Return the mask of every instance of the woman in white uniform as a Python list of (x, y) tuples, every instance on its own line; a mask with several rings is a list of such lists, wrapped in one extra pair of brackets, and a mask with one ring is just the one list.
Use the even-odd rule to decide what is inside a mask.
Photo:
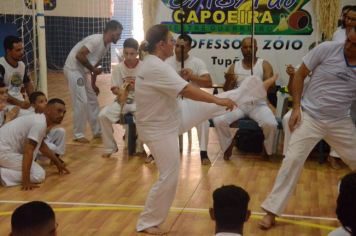
[[(167, 27), (163, 25), (155, 25), (146, 32), (146, 49), (149, 54), (145, 57), (137, 75), (135, 86), (137, 111), (135, 116), (139, 135), (149, 148), (154, 156), (159, 172), (159, 179), (152, 187), (147, 198), (144, 211), (140, 216), (136, 227), (137, 231), (158, 235), (168, 233), (158, 227), (166, 218), (175, 195), (179, 175), (180, 161), (178, 135), (190, 129), (203, 121), (215, 116), (223, 114), (228, 110), (232, 110), (236, 105), (255, 100), (266, 96), (266, 88), (275, 82), (276, 77), (272, 77), (264, 82), (257, 77), (253, 77), (237, 89), (214, 96), (190, 84), (177, 74), (174, 69), (168, 66), (164, 61), (168, 57), (172, 56), (175, 42)], [(180, 95), (188, 99), (177, 99)]]

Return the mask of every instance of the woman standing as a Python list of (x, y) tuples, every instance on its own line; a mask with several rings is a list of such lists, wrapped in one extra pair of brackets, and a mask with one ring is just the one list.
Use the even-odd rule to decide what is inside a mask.
[[(166, 218), (175, 195), (179, 175), (180, 161), (178, 135), (207, 119), (224, 113), (228, 110), (232, 110), (237, 104), (253, 101), (266, 95), (265, 87), (269, 87), (275, 81), (276, 77), (270, 78), (263, 83), (259, 78), (252, 77), (239, 88), (216, 96), (211, 95), (188, 83), (185, 79), (189, 75), (183, 74), (181, 78), (164, 60), (173, 55), (175, 40), (165, 25), (155, 25), (146, 32), (146, 48), (149, 54), (145, 58), (138, 73), (135, 86), (137, 107), (136, 120), (139, 135), (149, 148), (154, 156), (159, 172), (159, 178), (150, 191), (146, 201), (145, 208), (138, 221), (136, 229), (146, 233), (160, 235), (168, 233), (158, 227)], [(178, 97), (183, 97), (189, 99), (182, 99)]]

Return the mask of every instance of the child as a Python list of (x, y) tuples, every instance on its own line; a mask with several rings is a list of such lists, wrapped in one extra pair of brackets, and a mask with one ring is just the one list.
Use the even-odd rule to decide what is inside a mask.
[[(137, 41), (133, 38), (129, 38), (124, 41), (123, 50), (124, 61), (119, 63), (116, 67), (113, 68), (112, 75), (111, 92), (118, 97), (114, 102), (104, 107), (99, 114), (99, 121), (101, 126), (104, 149), (104, 153), (101, 157), (110, 157), (114, 153), (118, 151), (118, 148), (113, 135), (114, 131), (112, 125), (120, 121), (120, 116), (122, 119), (123, 114), (136, 112), (136, 106), (134, 98), (134, 85), (137, 72), (141, 62), (137, 59), (139, 46)], [(142, 147), (142, 143), (136, 146)]]
[(11, 219), (11, 231), (10, 236), (40, 236), (57, 235), (57, 228), (58, 224), (56, 223), (55, 214), (53, 210), (49, 205), (44, 202), (37, 201), (33, 201), (24, 204), (17, 208), (13, 213)]

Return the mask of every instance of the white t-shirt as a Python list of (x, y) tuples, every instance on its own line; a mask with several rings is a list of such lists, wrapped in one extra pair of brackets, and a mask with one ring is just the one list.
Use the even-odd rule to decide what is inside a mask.
[(304, 93), (302, 100), (302, 107), (309, 115), (318, 120), (325, 121), (336, 121), (350, 116), (350, 111), (351, 103), (356, 99), (356, 66), (349, 66), (344, 56), (344, 43), (332, 42), (324, 42), (308, 53), (303, 59), (303, 61), (307, 68), (312, 72), (309, 84)]
[(139, 135), (144, 141), (161, 139), (165, 135), (175, 133), (178, 135), (178, 131), (181, 117), (179, 104), (176, 98), (183, 89), (187, 86), (188, 82), (181, 78), (173, 68), (169, 66), (163, 61), (155, 55), (147, 55), (144, 60), (138, 72), (135, 87), (137, 112), (136, 110), (136, 122)]
[(341, 43), (345, 43), (346, 37), (346, 32), (345, 28), (338, 27), (336, 31), (334, 33), (332, 39), (332, 41), (340, 42)]
[[(243, 67), (243, 63), (241, 59), (240, 61), (236, 62), (234, 68), (234, 73), (238, 76), (237, 80), (236, 87), (240, 86), (243, 80), (246, 78), (251, 76), (251, 71), (250, 69), (246, 69)], [(260, 58), (258, 58), (253, 68), (253, 71), (254, 75), (260, 78), (263, 80), (264, 71), (263, 70), (263, 62), (264, 60)]]
[[(191, 69), (195, 75), (201, 76), (209, 73), (205, 64), (202, 60), (194, 56), (190, 55), (189, 56), (184, 62), (184, 67), (187, 68)], [(172, 66), (177, 73), (180, 73), (181, 69), (181, 62), (177, 61), (175, 56), (171, 56), (165, 60), (165, 62)]]
[(38, 143), (35, 150), (36, 153), (43, 139), (46, 135), (46, 130), (47, 126), (46, 122), (46, 118), (44, 114), (31, 114), (33, 115), (24, 116), (17, 118), (1, 127), (0, 130), (0, 152), (23, 153), (24, 144), (26, 139), (30, 139)]
[(350, 236), (352, 235), (343, 228), (344, 227), (340, 227), (336, 229), (328, 234), (328, 236)]
[(87, 73), (90, 71), (82, 65), (76, 58), (76, 56), (79, 50), (84, 46), (88, 49), (90, 53), (86, 56), (91, 65), (95, 66), (109, 50), (111, 44), (110, 43), (105, 46), (104, 41), (103, 34), (96, 34), (88, 36), (79, 42), (73, 47), (66, 60), (65, 65), (66, 68), (72, 70), (77, 70), (81, 72), (82, 73)]
[[(140, 66), (141, 66), (142, 62), (138, 61), (138, 64), (133, 68), (128, 68), (125, 63), (124, 61), (116, 65), (112, 66), (112, 68), (111, 87), (119, 87), (125, 82), (125, 78), (133, 79), (136, 80), (136, 76)], [(134, 93), (134, 88), (130, 90), (127, 99), (127, 103), (130, 104), (134, 103), (135, 94)]]
[(0, 80), (4, 81), (5, 85), (8, 89), (8, 94), (17, 99), (21, 101), (25, 100), (24, 99), (22, 94), (21, 93), (21, 87), (25, 84), (31, 82), (26, 69), (25, 64), (21, 61), (19, 61), (17, 67), (14, 67), (7, 62), (5, 58), (6, 57), (1, 57), (0, 60)]

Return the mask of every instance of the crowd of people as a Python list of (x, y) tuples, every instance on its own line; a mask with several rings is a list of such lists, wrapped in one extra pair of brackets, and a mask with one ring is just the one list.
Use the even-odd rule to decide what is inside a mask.
[[(95, 139), (102, 139), (104, 147), (103, 157), (108, 158), (119, 150), (113, 135), (113, 125), (122, 122), (126, 113), (134, 113), (138, 136), (137, 152), (144, 152), (143, 143), (148, 147), (148, 158), (155, 161), (160, 176), (148, 194), (144, 209), (137, 222), (136, 231), (159, 235), (168, 233), (159, 227), (166, 219), (175, 196), (179, 177), (180, 156), (178, 136), (196, 126), (202, 164), (209, 165), (208, 149), (209, 119), (213, 120), (224, 159), (228, 161), (231, 157), (236, 137), (230, 132), (230, 124), (245, 117), (255, 120), (261, 128), (265, 137), (263, 155), (269, 158), (273, 153), (273, 146), (278, 123), (273, 112), (273, 105), (268, 102), (267, 93), (274, 88), (278, 75), (274, 74), (272, 66), (267, 60), (257, 57), (258, 41), (250, 37), (243, 38), (241, 49), (243, 58), (229, 67), (225, 76), (224, 93), (213, 95), (200, 89), (212, 87), (212, 79), (208, 69), (202, 60), (189, 54), (193, 39), (185, 33), (176, 39), (165, 25), (154, 25), (146, 32), (145, 41), (141, 46), (134, 38), (125, 39), (123, 46), (123, 61), (112, 68), (111, 91), (117, 98), (100, 111), (97, 97), (100, 91), (96, 84), (97, 76), (102, 73), (100, 62), (112, 44), (120, 39), (123, 27), (119, 22), (112, 20), (107, 23), (103, 34), (90, 35), (76, 44), (69, 54), (64, 67), (64, 73), (68, 83), (73, 106), (73, 140), (80, 143), (90, 143), (84, 132), (87, 120)], [(287, 72), (290, 77), (288, 88), (293, 100), (293, 108), (285, 115), (283, 124), (286, 131), (282, 163), (271, 192), (261, 206), (266, 213), (258, 226), (266, 231), (275, 225), (275, 218), (283, 212), (300, 176), (305, 161), (315, 145), (323, 138), (331, 147), (330, 160), (334, 166), (341, 160), (352, 170), (356, 170), (356, 127), (351, 117), (356, 99), (356, 6), (348, 6), (343, 9), (340, 27), (335, 33), (332, 41), (324, 42), (314, 48), (303, 57), (299, 66), (288, 65)], [(24, 51), (22, 39), (10, 35), (4, 39), (5, 56), (0, 59), (0, 179), (4, 186), (22, 185), (22, 190), (32, 190), (45, 180), (45, 172), (37, 160), (48, 158), (57, 167), (59, 174), (70, 174), (62, 158), (65, 154), (65, 130), (59, 126), (66, 112), (66, 104), (59, 98), (48, 99), (44, 93), (35, 90), (25, 65), (22, 61)], [(216, 221), (216, 235), (243, 235), (243, 223), (248, 220), (250, 213), (248, 209), (249, 195), (243, 188), (235, 186), (223, 186), (213, 192), (213, 206), (210, 210), (211, 217)], [(20, 235), (24, 232), (54, 232), (56, 228), (54, 212), (46, 203), (32, 202), (22, 206), (13, 213), (11, 235)], [(356, 228), (354, 222), (356, 211), (354, 205), (356, 184), (354, 172), (341, 179), (336, 213), (341, 223), (344, 235), (355, 235)], [(19, 221), (38, 209), (38, 219)], [(140, 48), (146, 52), (143, 61), (138, 58)], [(42, 235), (34, 233), (27, 235)]]

